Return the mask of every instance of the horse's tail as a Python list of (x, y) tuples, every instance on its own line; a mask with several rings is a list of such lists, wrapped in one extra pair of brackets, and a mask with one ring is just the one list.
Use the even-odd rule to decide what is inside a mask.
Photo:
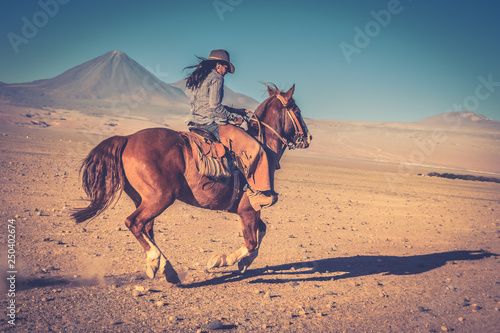
[(83, 222), (100, 214), (112, 204), (116, 197), (117, 193), (121, 194), (125, 184), (125, 176), (122, 164), (122, 153), (128, 141), (127, 137), (121, 136), (114, 136), (103, 141), (93, 149), (83, 161), (80, 170), (82, 177), (82, 186), (90, 200), (89, 207), (77, 209), (70, 215), (78, 223)]

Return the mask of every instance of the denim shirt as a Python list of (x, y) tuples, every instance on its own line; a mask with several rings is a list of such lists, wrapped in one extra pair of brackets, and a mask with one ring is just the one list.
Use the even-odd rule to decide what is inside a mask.
[(234, 119), (235, 115), (234, 113), (240, 113), (239, 110), (231, 108), (221, 104), (224, 93), (224, 77), (215, 71), (211, 71), (199, 88), (193, 90), (190, 97), (191, 115), (186, 121), (201, 125), (207, 125), (213, 123), (220, 125), (224, 125), (228, 123), (228, 121)]

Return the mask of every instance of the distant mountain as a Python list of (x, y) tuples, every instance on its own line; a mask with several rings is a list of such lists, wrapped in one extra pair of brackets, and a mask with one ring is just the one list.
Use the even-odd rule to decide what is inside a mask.
[[(229, 106), (237, 108), (245, 108), (253, 111), (257, 108), (260, 103), (254, 99), (246, 95), (234, 92), (225, 85), (224, 88), (224, 95), (223, 104)], [(186, 95), (190, 97), (190, 90), (186, 88), (185, 83), (185, 79), (183, 79), (171, 84), (173, 86), (183, 90)]]
[(462, 129), (464, 130), (469, 129), (487, 131), (492, 131), (496, 132), (500, 131), (500, 121), (490, 119), (481, 114), (477, 114), (471, 111), (460, 111), (456, 112), (449, 112), (426, 118), (416, 123), (417, 124), (426, 126), (446, 129), (450, 129), (450, 128), (458, 130)]
[(71, 109), (113, 107), (128, 107), (132, 105), (169, 107), (176, 112), (180, 109), (185, 110), (188, 99), (182, 90), (167, 84), (160, 80), (123, 52), (119, 51), (111, 51), (107, 53), (68, 70), (54, 78), (34, 81), (28, 83), (0, 85), (0, 98), (25, 106), (42, 107), (62, 107)]
[(32, 82), (36, 86), (44, 89), (47, 91), (75, 98), (95, 98), (99, 99), (112, 98), (125, 93), (137, 91), (141, 89), (168, 97), (174, 100), (179, 99), (183, 102), (185, 101), (185, 96), (183, 92), (178, 89), (167, 84), (160, 80), (131, 58), (122, 51), (111, 51), (107, 53), (75, 67), (52, 79)]

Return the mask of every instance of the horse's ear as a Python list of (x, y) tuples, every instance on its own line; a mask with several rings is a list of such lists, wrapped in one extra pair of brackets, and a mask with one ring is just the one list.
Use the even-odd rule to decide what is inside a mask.
[(267, 85), (267, 90), (270, 97), (274, 96), (275, 94), (276, 96), (276, 91), (274, 88), (269, 85)]
[(295, 83), (283, 96), (287, 101), (291, 99), (293, 95), (295, 87)]

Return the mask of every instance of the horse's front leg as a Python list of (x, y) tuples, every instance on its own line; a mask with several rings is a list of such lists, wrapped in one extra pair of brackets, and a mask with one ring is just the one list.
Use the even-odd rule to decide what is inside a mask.
[(266, 233), (266, 226), (264, 222), (259, 218), (257, 224), (257, 229), (255, 234), (256, 242), (254, 241), (249, 242), (245, 237), (245, 245), (248, 249), (252, 249), (254, 250), (249, 250), (249, 254), (238, 261), (238, 268), (241, 273), (244, 273), (249, 266), (251, 265), (258, 255), (261, 242)]
[(234, 253), (228, 255), (222, 254), (215, 255), (208, 261), (207, 266), (208, 269), (219, 267), (230, 266), (238, 263), (239, 270), (243, 273), (257, 257), (259, 248), (266, 231), (266, 226), (260, 218), (260, 211), (258, 212), (252, 209), (248, 202), (248, 208), (245, 204), (243, 208), (238, 210), (238, 214), (241, 218), (244, 241), (244, 245)]

